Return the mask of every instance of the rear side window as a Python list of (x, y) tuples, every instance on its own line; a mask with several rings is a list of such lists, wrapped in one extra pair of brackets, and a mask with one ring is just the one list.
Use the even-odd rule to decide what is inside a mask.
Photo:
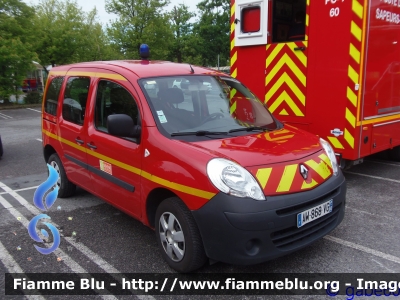
[(70, 77), (67, 82), (64, 95), (63, 104), (62, 115), (64, 120), (80, 125), (83, 125), (84, 118), (85, 114), (85, 110), (87, 102), (90, 82), (90, 77)]
[(62, 84), (63, 83), (64, 77), (57, 77), (53, 78), (48, 87), (47, 93), (46, 94), (45, 105), (44, 105), (46, 114), (47, 113), (56, 116), (58, 104), (58, 99)]
[(256, 32), (260, 31), (260, 16), (261, 10), (259, 6), (254, 6), (256, 7), (247, 7), (242, 9), (241, 14), (242, 12), (241, 23), (241, 30), (243, 33)]
[(131, 117), (135, 125), (139, 124), (138, 123), (138, 107), (136, 102), (132, 95), (128, 92), (125, 88), (118, 84), (110, 81), (105, 80), (101, 80), (98, 85), (96, 98), (95, 115), (95, 128), (101, 131), (107, 132), (107, 117), (112, 114), (125, 114)]

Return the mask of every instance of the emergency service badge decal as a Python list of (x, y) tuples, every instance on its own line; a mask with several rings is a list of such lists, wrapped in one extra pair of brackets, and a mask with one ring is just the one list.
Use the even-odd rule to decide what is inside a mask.
[(337, 137), (343, 135), (343, 131), (342, 131), (338, 128), (336, 128), (332, 130), (331, 129), (330, 133)]

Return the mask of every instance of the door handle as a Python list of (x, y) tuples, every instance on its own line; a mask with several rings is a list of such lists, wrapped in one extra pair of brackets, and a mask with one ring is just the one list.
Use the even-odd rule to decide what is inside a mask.
[(84, 141), (78, 138), (75, 139), (78, 144), (82, 145), (84, 142)]
[(97, 146), (93, 145), (89, 143), (87, 143), (87, 146), (91, 148), (92, 149), (97, 149)]
[(297, 47), (293, 49), (296, 51), (305, 51), (306, 49), (306, 47), (302, 46), (303, 47)]

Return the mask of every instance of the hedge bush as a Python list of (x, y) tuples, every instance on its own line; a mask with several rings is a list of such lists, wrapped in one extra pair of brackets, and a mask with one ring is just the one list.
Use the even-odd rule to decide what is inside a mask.
[(35, 91), (32, 91), (27, 93), (24, 100), (26, 104), (36, 104), (41, 103), (42, 97), (42, 96), (39, 92)]

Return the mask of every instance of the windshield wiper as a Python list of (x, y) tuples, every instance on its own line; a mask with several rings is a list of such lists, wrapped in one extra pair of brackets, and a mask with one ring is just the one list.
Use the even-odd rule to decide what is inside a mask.
[(198, 130), (200, 131), (186, 132), (177, 132), (171, 133), (171, 136), (180, 136), (193, 135), (197, 136), (214, 135), (227, 135), (227, 132), (222, 132), (210, 131)]
[(251, 127), (247, 127), (235, 129), (229, 130), (228, 133), (230, 133), (242, 131), (253, 131), (258, 130), (265, 131), (269, 131), (270, 129), (263, 127), (257, 126), (253, 126)]

